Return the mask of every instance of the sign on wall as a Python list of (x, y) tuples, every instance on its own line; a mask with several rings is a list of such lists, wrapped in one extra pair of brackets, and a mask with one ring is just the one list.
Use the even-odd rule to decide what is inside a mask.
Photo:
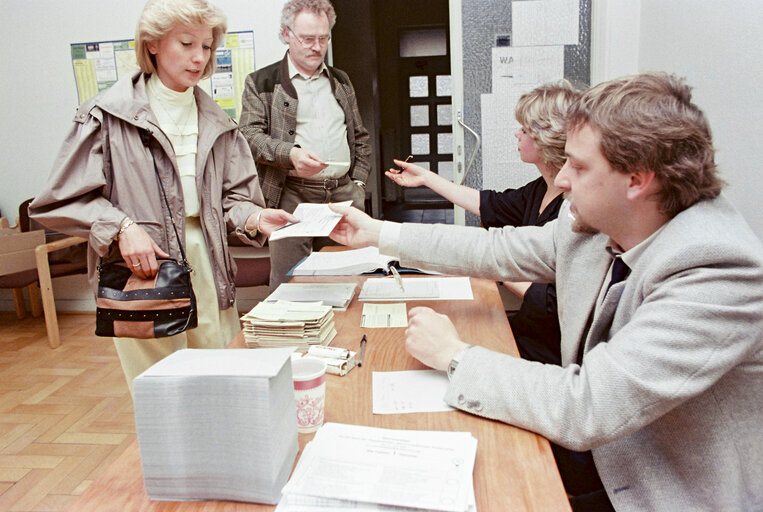
[[(133, 40), (106, 41), (71, 44), (71, 55), (78, 96), (80, 104), (113, 85), (120, 78), (130, 75), (139, 69), (136, 58)], [(237, 120), (241, 111), (241, 98), (246, 77), (254, 71), (254, 31), (229, 32), (216, 52), (217, 66), (214, 75), (199, 82), (199, 87), (206, 91), (221, 108), (232, 118)]]

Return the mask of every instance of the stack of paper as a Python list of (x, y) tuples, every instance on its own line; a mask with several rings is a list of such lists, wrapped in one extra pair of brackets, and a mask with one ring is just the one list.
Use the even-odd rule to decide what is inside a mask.
[(306, 352), (311, 345), (328, 345), (337, 334), (335, 327), (333, 310), (331, 306), (327, 306), (320, 303), (307, 303), (284, 301), (262, 302), (241, 318), (246, 346), (251, 348), (272, 347), (295, 347), (301, 352)]
[(283, 489), (283, 496), (275, 511), (286, 512), (298, 510), (399, 510), (405, 507), (428, 510), (459, 512), (476, 510), (472, 475), (476, 454), (477, 440), (468, 432), (453, 432), (396, 430), (332, 423), (327, 423), (319, 429), (312, 441), (307, 444), (290, 480)]
[(293, 465), (298, 449), (296, 415), (290, 359), (291, 348), (255, 350), (240, 349), (212, 350), (186, 349), (173, 353), (134, 379), (134, 410), (146, 491), (150, 499), (176, 501), (199, 500), (229, 500), (276, 504)]
[(356, 287), (356, 283), (282, 283), (278, 288), (265, 299), (265, 302), (285, 301), (300, 302), (320, 302), (337, 310), (346, 310), (355, 295)]

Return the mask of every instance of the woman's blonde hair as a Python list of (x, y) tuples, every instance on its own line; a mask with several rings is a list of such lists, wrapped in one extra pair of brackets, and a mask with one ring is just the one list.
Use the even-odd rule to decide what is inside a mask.
[(533, 139), (538, 153), (542, 160), (558, 170), (562, 167), (566, 159), (565, 154), (566, 132), (566, 118), (568, 109), (579, 99), (581, 93), (566, 80), (544, 84), (521, 96), (515, 109), (515, 116), (517, 120)]
[(202, 78), (210, 77), (214, 72), (216, 64), (215, 51), (222, 41), (227, 29), (227, 22), (224, 13), (206, 0), (150, 0), (145, 6), (137, 23), (135, 37), (135, 50), (138, 64), (145, 73), (156, 73), (156, 61), (154, 55), (149, 52), (148, 43), (157, 43), (178, 24), (186, 26), (203, 25), (212, 29), (213, 39), (211, 56), (205, 67)]

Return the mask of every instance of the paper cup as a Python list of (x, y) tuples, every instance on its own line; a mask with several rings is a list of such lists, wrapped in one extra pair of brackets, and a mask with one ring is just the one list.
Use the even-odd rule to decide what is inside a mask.
[(325, 362), (319, 359), (310, 357), (303, 357), (292, 361), (293, 383), (296, 407), (298, 427), (298, 432), (303, 433), (315, 432), (324, 422), (325, 390), (325, 382), (326, 366)]

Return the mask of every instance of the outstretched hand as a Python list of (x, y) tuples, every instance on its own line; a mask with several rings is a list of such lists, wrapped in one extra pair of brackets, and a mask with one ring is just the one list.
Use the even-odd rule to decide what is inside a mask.
[(427, 307), (415, 307), (408, 312), (408, 327), (405, 332), (406, 336), (405, 346), (407, 351), (415, 358), (430, 367), (439, 370), (445, 371), (453, 358), (460, 351), (469, 345), (461, 341), (451, 320), (445, 315), (436, 312), (432, 309)]
[(329, 208), (335, 212), (342, 214), (342, 218), (329, 235), (332, 240), (343, 245), (356, 248), (360, 248), (370, 246), (378, 246), (382, 221), (372, 218), (357, 208), (346, 206), (342, 206), (335, 204), (330, 204)]
[[(280, 209), (265, 208), (261, 213), (259, 219), (259, 224), (256, 228), (268, 237), (272, 232), (288, 223), (294, 223), (299, 222), (299, 219), (292, 214)], [(249, 225), (249, 220), (247, 220), (247, 225)], [(256, 216), (256, 214), (251, 215)]]
[(416, 187), (426, 185), (427, 178), (432, 172), (414, 164), (401, 160), (393, 159), (394, 163), (399, 166), (401, 170), (395, 169), (390, 169), (384, 174), (398, 185), (405, 187)]

